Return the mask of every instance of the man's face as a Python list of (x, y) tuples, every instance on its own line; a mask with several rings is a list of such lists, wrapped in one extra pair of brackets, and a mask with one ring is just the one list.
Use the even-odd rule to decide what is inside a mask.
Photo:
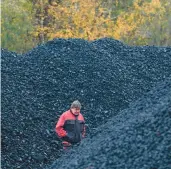
[(80, 113), (80, 109), (78, 108), (71, 108), (72, 113), (76, 115), (78, 115)]

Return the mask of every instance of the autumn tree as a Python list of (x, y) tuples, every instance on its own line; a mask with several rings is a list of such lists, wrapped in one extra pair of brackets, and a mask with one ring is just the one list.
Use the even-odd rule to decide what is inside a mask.
[(47, 33), (47, 27), (48, 25), (51, 21), (51, 19), (49, 19), (47, 10), (48, 8), (48, 7), (51, 3), (51, 0), (49, 5), (49, 3), (49, 0), (33, 0), (35, 1), (30, 0), (33, 6), (33, 10), (35, 15), (34, 16), (34, 20), (33, 24), (35, 29), (32, 33), (32, 34), (38, 41), (38, 43), (43, 43), (48, 40), (47, 35), (46, 37)]
[[(110, 18), (110, 13), (106, 12), (100, 5), (100, 3), (96, 0), (83, 0), (85, 1), (77, 0), (63, 0), (62, 3), (59, 3), (55, 5), (49, 5), (48, 8), (48, 17), (49, 17), (51, 21), (48, 25), (44, 26), (44, 33), (46, 30), (46, 35), (49, 39), (58, 38), (82, 38), (86, 39), (91, 40), (103, 37), (112, 37), (114, 25), (113, 21)], [(40, 30), (42, 31), (39, 26), (36, 31), (40, 34)]]
[(118, 17), (117, 19), (114, 36), (117, 39), (123, 40), (123, 41), (133, 45), (156, 45), (160, 46), (164, 45), (168, 45), (170, 37), (168, 30), (170, 26), (169, 27), (170, 22), (167, 22), (171, 16), (171, 8), (168, 7), (171, 6), (170, 1), (153, 0), (149, 2), (148, 1), (136, 0), (133, 4), (133, 5), (128, 12), (125, 12)]
[(101, 6), (107, 10), (110, 11), (112, 20), (116, 21), (117, 17), (124, 12), (130, 11), (129, 10), (129, 8), (132, 7), (134, 0), (101, 0)]

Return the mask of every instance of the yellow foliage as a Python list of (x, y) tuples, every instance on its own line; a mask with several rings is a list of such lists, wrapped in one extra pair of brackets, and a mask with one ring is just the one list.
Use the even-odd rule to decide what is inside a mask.
[[(102, 7), (99, 0), (62, 0), (60, 4), (54, 5), (49, 5), (46, 12), (42, 12), (39, 17), (43, 20), (46, 20), (46, 18), (50, 18), (50, 22), (45, 25), (38, 26), (35, 35), (37, 38), (42, 33), (49, 40), (55, 38), (81, 38), (89, 40), (93, 40), (98, 38), (107, 37), (112, 37), (130, 44), (136, 44), (144, 45), (149, 44), (150, 40), (154, 44), (159, 44), (158, 41), (162, 43), (169, 42), (170, 32), (169, 25), (169, 21), (167, 22), (171, 16), (171, 8), (168, 7), (171, 6), (171, 2), (166, 0), (153, 0), (149, 1), (143, 0), (135, 0), (130, 8), (130, 5), (125, 12), (121, 8), (124, 2), (118, 0), (110, 2), (111, 6), (113, 5), (114, 9), (118, 10), (119, 15), (113, 17), (114, 20), (111, 19), (111, 15), (112, 11)], [(116, 10), (114, 14), (117, 14)]]
[(68, 38), (73, 37), (78, 38), (82, 38), (86, 39), (91, 40), (102, 37), (108, 36), (112, 36), (112, 35), (114, 24), (109, 15), (105, 15), (105, 13), (104, 9), (100, 7), (100, 3), (96, 0), (72, 0), (68, 1), (64, 0), (62, 5), (59, 5), (58, 8), (54, 7), (50, 7), (48, 11), (50, 15), (54, 17), (56, 22), (55, 29), (49, 35), (50, 38), (61, 37)]
[[(133, 6), (130, 10), (130, 11), (124, 13), (117, 18), (116, 27), (114, 34), (114, 37), (118, 39), (129, 39), (127, 40), (132, 41), (138, 40), (136, 41), (141, 41), (142, 44), (146, 44), (146, 42), (145, 41), (154, 33), (155, 29), (156, 24), (160, 24), (162, 23), (160, 23), (166, 11), (163, 4), (161, 0), (153, 0), (150, 2), (144, 2), (144, 3), (140, 5), (141, 0), (136, 0), (133, 5)], [(156, 23), (156, 19), (159, 22), (157, 23)], [(132, 43), (133, 44), (135, 42), (132, 42)]]

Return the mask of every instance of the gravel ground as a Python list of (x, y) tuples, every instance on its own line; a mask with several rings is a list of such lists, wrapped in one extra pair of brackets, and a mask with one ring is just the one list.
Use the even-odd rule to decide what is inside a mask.
[(58, 118), (62, 112), (68, 109), (72, 101), (77, 99), (81, 102), (83, 107), (82, 112), (85, 117), (87, 125), (87, 139), (93, 137), (98, 130), (98, 127), (104, 124), (111, 118), (116, 116), (122, 110), (128, 108), (129, 104), (135, 101), (149, 91), (159, 82), (171, 77), (171, 47), (156, 47), (152, 46), (138, 47), (130, 47), (120, 42), (113, 39), (105, 38), (90, 42), (79, 39), (55, 39), (37, 47), (25, 54), (21, 55), (2, 49), (1, 63), (2, 83), (2, 116), (1, 120), (2, 140), (2, 168), (7, 169), (11, 168), (36, 169), (43, 168), (64, 154), (61, 151), (61, 144), (55, 133), (54, 129)]

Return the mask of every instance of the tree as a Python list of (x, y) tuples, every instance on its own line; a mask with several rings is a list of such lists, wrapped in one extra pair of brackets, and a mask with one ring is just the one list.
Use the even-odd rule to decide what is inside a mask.
[[(113, 21), (110, 18), (110, 14), (105, 12), (105, 11), (101, 6), (100, 8), (100, 3), (96, 0), (74, 0), (66, 1), (68, 0), (63, 0), (61, 4), (53, 5), (49, 5), (48, 8), (48, 16), (51, 20), (51, 21), (46, 27), (46, 35), (48, 39), (59, 38), (82, 38), (90, 40), (94, 39), (109, 36), (107, 37), (112, 37), (112, 36), (114, 25)], [(39, 33), (39, 26), (37, 30)]]
[(32, 9), (32, 5), (29, 1), (23, 0), (17, 0), (13, 1), (9, 0), (6, 0), (2, 2), (2, 11), (1, 24), (2, 36), (2, 47), (12, 51), (16, 51), (20, 53), (22, 53), (30, 49), (35, 45), (32, 40), (31, 34), (30, 34), (33, 30), (32, 20), (33, 18)]
[(125, 12), (117, 18), (116, 26), (117, 28), (114, 34), (115, 38), (122, 40), (128, 43), (128, 44), (137, 45), (156, 45), (160, 46), (165, 45), (168, 43), (168, 38), (170, 39), (169, 35), (166, 30), (170, 27), (169, 26), (168, 22), (166, 22), (170, 17), (171, 9), (167, 6), (171, 4), (169, 3), (171, 2), (166, 1), (165, 2), (160, 0), (152, 0), (151, 2), (139, 0), (136, 0), (133, 5), (128, 12)]

